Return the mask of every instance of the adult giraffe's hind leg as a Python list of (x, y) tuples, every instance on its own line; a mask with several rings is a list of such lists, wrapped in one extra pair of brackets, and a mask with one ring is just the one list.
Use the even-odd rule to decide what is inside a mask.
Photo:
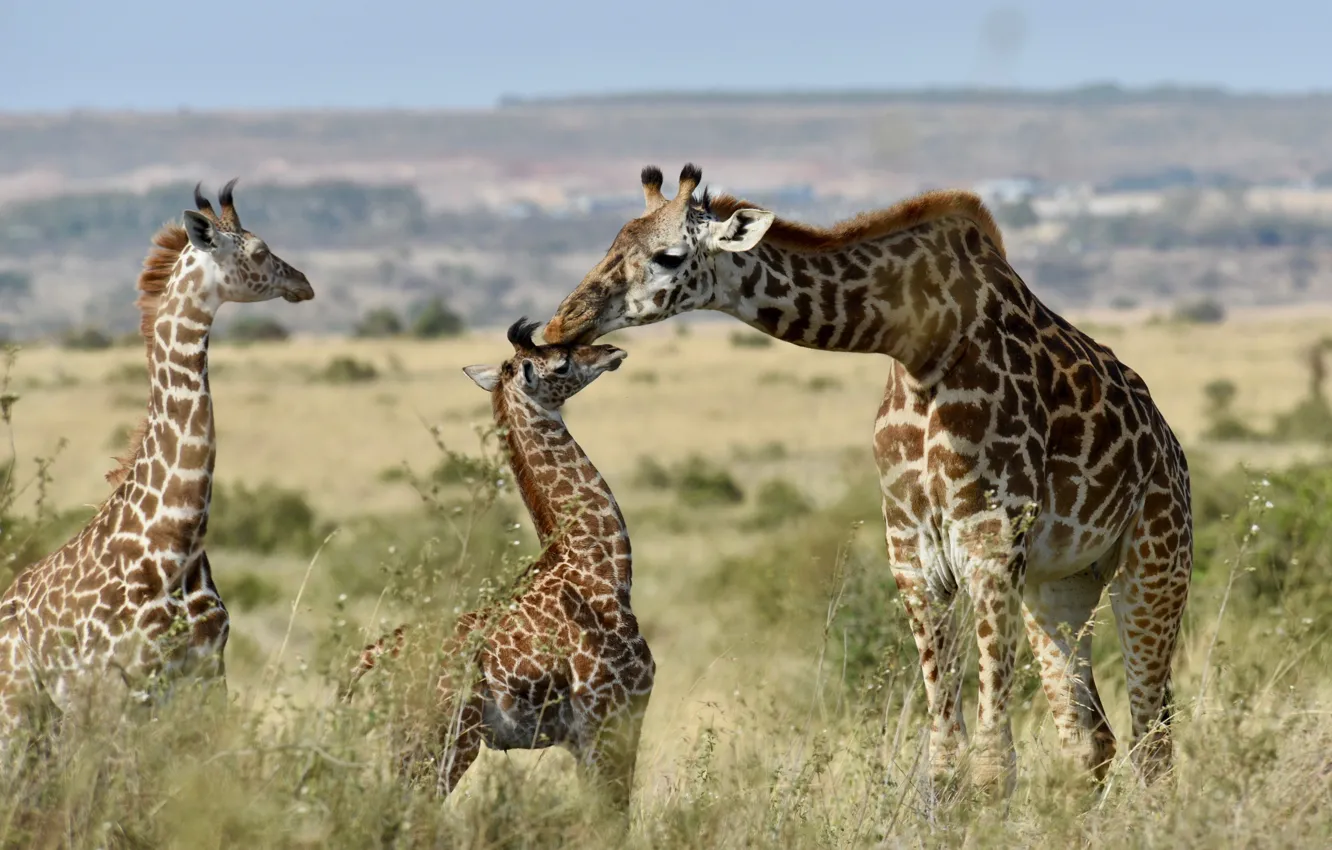
[(977, 727), (972, 745), (971, 766), (973, 784), (994, 794), (1004, 796), (1010, 795), (1016, 783), (1016, 751), (1013, 741), (1010, 716), (1011, 694), (1016, 671), (1016, 657), (1022, 634), (1021, 580), (1025, 567), (1025, 551), (1020, 544), (1009, 557), (980, 561), (969, 578), (970, 593), (973, 601), (979, 661)]
[(1192, 529), (1187, 482), (1180, 486), (1159, 471), (1145, 499), (1143, 508), (1127, 538), (1121, 565), (1111, 585), (1111, 601), (1124, 658), (1133, 737), (1130, 757), (1145, 782), (1150, 783), (1162, 777), (1172, 767), (1173, 751), (1170, 729), (1171, 695), (1171, 665), (1189, 589), (1192, 566)]
[(1115, 753), (1115, 740), (1095, 685), (1091, 663), (1093, 615), (1104, 588), (1103, 572), (1091, 567), (1082, 572), (1060, 580), (1027, 585), (1024, 594), (1024, 613), (1028, 637), (1035, 657), (1039, 661), (1042, 684), (1063, 749), (1097, 780), (1102, 780)]

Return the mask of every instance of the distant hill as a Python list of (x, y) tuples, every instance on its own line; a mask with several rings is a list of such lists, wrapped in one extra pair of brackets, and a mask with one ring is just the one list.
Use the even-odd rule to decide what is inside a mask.
[(938, 186), (1023, 174), (1043, 179), (1105, 183), (1119, 177), (1184, 166), (1208, 174), (1229, 174), (1249, 182), (1303, 178), (1332, 169), (1332, 95), (1268, 96), (1186, 87), (1131, 89), (1104, 85), (1057, 91), (949, 89), (915, 91), (651, 92), (543, 99), (512, 96), (493, 109), (438, 111), (353, 111), (0, 114), (0, 201), (101, 181), (122, 180), (115, 188), (137, 188), (198, 179), (350, 180), (417, 184), (429, 202), (456, 205), (493, 202), (491, 188), (521, 182), (576, 184), (591, 193), (632, 191), (636, 169), (646, 162), (698, 162), (712, 178), (735, 182), (818, 182), (895, 174)]
[(1194, 104), (1198, 103), (1329, 100), (1332, 94), (1274, 95), (1233, 92), (1220, 87), (1163, 85), (1151, 87), (1126, 87), (1111, 82), (1061, 89), (1037, 89), (946, 87), (917, 89), (826, 89), (771, 91), (716, 90), (712, 91), (634, 91), (556, 96), (505, 95), (496, 103), (499, 108), (531, 107), (653, 105), (760, 105), (769, 106), (820, 105), (1052, 105), (1056, 106)]

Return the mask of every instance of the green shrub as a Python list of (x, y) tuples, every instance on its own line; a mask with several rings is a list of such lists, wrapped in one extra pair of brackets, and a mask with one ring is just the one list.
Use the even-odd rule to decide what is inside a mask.
[(736, 504), (744, 501), (744, 492), (727, 470), (699, 455), (691, 455), (682, 462), (668, 468), (650, 456), (640, 456), (633, 478), (635, 485), (643, 488), (659, 490), (674, 490), (680, 502), (689, 507), (702, 507), (720, 505)]
[(368, 311), (355, 326), (353, 332), (356, 337), (367, 338), (382, 338), (400, 336), (404, 331), (404, 326), (398, 314), (389, 307), (380, 307)]
[(90, 326), (85, 326), (70, 331), (65, 334), (61, 341), (62, 347), (72, 350), (103, 350), (112, 347), (113, 343), (111, 336), (102, 329)]
[(1176, 306), (1172, 313), (1172, 319), (1177, 322), (1188, 324), (1212, 324), (1224, 322), (1226, 316), (1226, 311), (1224, 305), (1212, 298), (1204, 298)]
[(282, 597), (278, 587), (271, 581), (253, 572), (243, 572), (235, 576), (229, 571), (217, 571), (215, 574), (221, 596), (228, 607), (241, 612), (247, 612), (276, 603)]
[(1284, 442), (1316, 442), (1323, 443), (1332, 442), (1332, 409), (1323, 397), (1305, 397), (1293, 409), (1276, 417), (1273, 429), (1273, 439)]
[(259, 342), (279, 342), (287, 340), (290, 335), (286, 327), (278, 321), (270, 317), (244, 316), (232, 323), (225, 333), (223, 339), (228, 342), (244, 344)]
[(1260, 435), (1235, 416), (1230, 408), (1238, 391), (1233, 382), (1223, 379), (1217, 379), (1204, 386), (1204, 393), (1208, 401), (1206, 413), (1209, 423), (1204, 432), (1204, 438), (1220, 441), (1256, 440)]
[(745, 524), (750, 529), (765, 529), (772, 528), (808, 515), (813, 509), (813, 505), (797, 486), (783, 479), (772, 479), (764, 483), (756, 492), (754, 513)]
[(466, 328), (465, 322), (461, 316), (448, 307), (442, 299), (434, 298), (422, 305), (416, 312), (412, 322), (411, 332), (413, 336), (422, 339), (431, 339), (452, 337), (462, 334)]
[(409, 606), (429, 606), (436, 596), (444, 593), (453, 605), (468, 607), (487, 594), (502, 590), (521, 563), (522, 544), (531, 539), (518, 498), (500, 499), (513, 491), (510, 473), (492, 429), (483, 435), (479, 454), (470, 455), (452, 450), (435, 438), (442, 457), (424, 478), (414, 475), (409, 467), (400, 467), (402, 476), (419, 494), (423, 509), (392, 516), (365, 517), (348, 523), (328, 553), (328, 567), (338, 588), (351, 595), (378, 595), (387, 591), (392, 599)]
[(644, 455), (639, 458), (633, 479), (635, 485), (649, 489), (666, 490), (673, 486), (674, 481), (671, 471), (654, 458)]
[(207, 538), (209, 544), (219, 547), (241, 549), (266, 554), (282, 551), (308, 556), (313, 553), (329, 529), (318, 521), (316, 514), (303, 493), (266, 482), (253, 489), (241, 482), (228, 486), (219, 483), (214, 484)]
[(446, 485), (471, 484), (491, 473), (490, 465), (482, 458), (456, 453), (448, 453), (435, 465), (430, 474), (430, 479), (435, 482)]
[(1328, 510), (1332, 503), (1332, 468), (1319, 464), (1300, 464), (1261, 476), (1237, 469), (1221, 474), (1194, 474), (1193, 491), (1195, 531), (1195, 573), (1201, 576), (1226, 570), (1228, 562), (1237, 562), (1236, 599), (1262, 606), (1280, 606), (1325, 618), (1332, 616), (1332, 585), (1326, 579), (1332, 568), (1332, 523), (1328, 523)]
[(324, 382), (336, 384), (363, 383), (377, 380), (380, 374), (373, 364), (348, 356), (336, 356), (317, 374), (317, 379)]
[(737, 504), (743, 501), (744, 493), (727, 470), (698, 455), (692, 455), (673, 472), (674, 486), (681, 501), (691, 507)]

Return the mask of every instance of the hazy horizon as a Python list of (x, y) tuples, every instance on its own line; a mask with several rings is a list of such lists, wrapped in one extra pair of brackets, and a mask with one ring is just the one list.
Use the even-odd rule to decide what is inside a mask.
[(558, 5), (526, 1), (451, 8), (415, 0), (386, 0), (371, 8), (345, 0), (296, 0), (281, 5), (235, 0), (224, 7), (190, 7), (153, 0), (126, 0), (112, 7), (53, 0), (0, 8), (0, 78), (18, 82), (0, 89), (0, 110), (13, 112), (218, 110), (490, 108), (505, 97), (540, 98), (643, 92), (783, 92), (989, 88), (1047, 91), (1110, 83), (1133, 89), (1160, 86), (1221, 88), (1234, 93), (1300, 94), (1332, 91), (1332, 63), (1317, 61), (1332, 25), (1332, 6), (1305, 0), (1273, 0), (1258, 14), (1237, 0), (1167, 4), (1128, 0), (1111, 8), (1064, 7), (1048, 0), (1002, 3), (974, 0), (911, 6), (825, 0), (813, 15), (791, 0), (719, 4), (705, 0), (677, 0), (667, 11), (610, 0), (584, 0)]

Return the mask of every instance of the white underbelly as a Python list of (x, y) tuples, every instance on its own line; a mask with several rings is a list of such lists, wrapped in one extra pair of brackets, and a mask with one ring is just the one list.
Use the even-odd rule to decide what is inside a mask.
[[(1054, 581), (1082, 572), (1109, 553), (1122, 535), (1122, 530), (1078, 529), (1062, 517), (1039, 517), (1032, 529), (1026, 577), (1027, 584), (1036, 584)], [(1107, 575), (1115, 565), (1104, 565)]]
[[(1124, 530), (1079, 529), (1062, 517), (1038, 516), (1030, 531), (1026, 578), (1027, 585), (1056, 581), (1080, 573), (1112, 551), (1122, 535)], [(951, 523), (942, 537), (922, 530), (918, 537), (917, 550), (926, 581), (937, 590), (954, 587), (965, 589), (976, 568), (984, 562), (976, 552), (976, 538), (969, 523)], [(1103, 567), (1107, 578), (1118, 565), (1106, 563)], [(986, 547), (998, 552), (1003, 546)]]

